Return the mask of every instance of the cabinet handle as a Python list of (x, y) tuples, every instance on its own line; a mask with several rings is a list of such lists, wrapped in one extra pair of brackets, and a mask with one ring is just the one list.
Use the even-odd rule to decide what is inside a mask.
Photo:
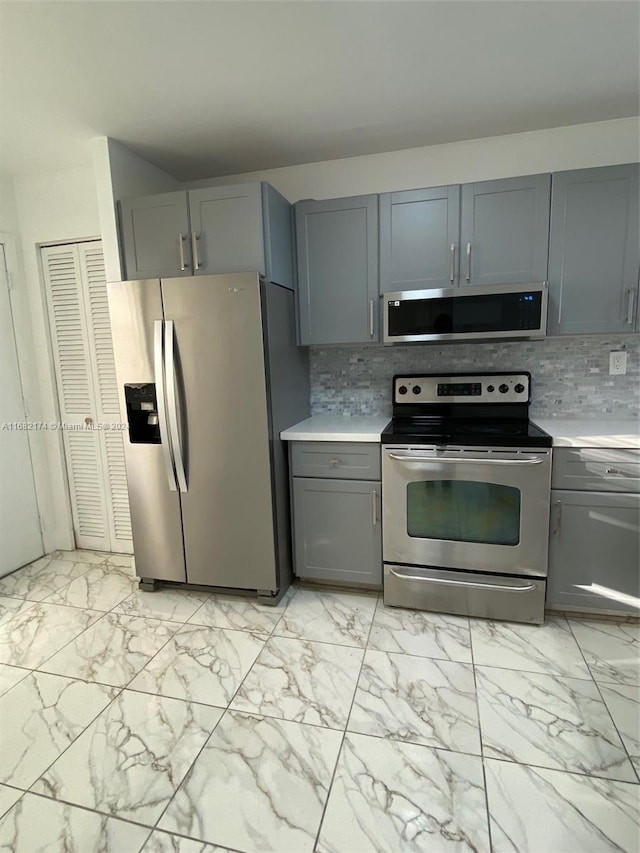
[(471, 276), (471, 244), (469, 241), (466, 246), (466, 258), (467, 262), (466, 279), (469, 283)]
[(621, 472), (619, 469), (611, 467), (607, 467), (605, 470), (605, 474), (620, 474)]
[(632, 325), (634, 318), (634, 306), (635, 288), (630, 288), (628, 291), (628, 296), (627, 315), (626, 320), (627, 324)]
[(192, 250), (194, 265), (194, 270), (200, 270), (200, 262), (198, 252), (198, 244), (199, 236), (198, 232), (192, 232), (191, 238), (192, 242)]
[(374, 337), (374, 300), (369, 300), (369, 329), (370, 337)]
[(180, 271), (185, 271), (186, 267), (185, 259), (184, 254), (184, 240), (186, 239), (184, 234), (180, 233), (179, 236), (179, 251)]
[(336, 468), (338, 467), (340, 463), (340, 459), (335, 457), (329, 459), (329, 464), (331, 468)]
[(372, 496), (372, 522), (373, 526), (377, 526), (377, 493), (374, 489), (371, 494)]
[(556, 525), (554, 533), (555, 535), (559, 535), (561, 530), (562, 518), (562, 500), (558, 500), (554, 503), (557, 508), (557, 516)]
[(450, 243), (450, 280), (453, 284), (455, 273), (455, 243)]

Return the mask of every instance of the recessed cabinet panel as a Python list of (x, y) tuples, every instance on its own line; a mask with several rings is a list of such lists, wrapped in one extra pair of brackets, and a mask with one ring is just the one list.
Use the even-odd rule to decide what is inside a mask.
[(552, 515), (547, 600), (547, 607), (608, 610), (638, 614), (637, 602), (640, 595), (640, 549), (640, 495), (554, 490), (552, 494)]
[(192, 275), (189, 239), (189, 223), (186, 192), (175, 192), (122, 200), (120, 206), (127, 279), (144, 279), (169, 275), (173, 276)]
[(191, 221), (195, 274), (213, 274), (252, 271), (256, 270), (265, 275), (263, 243), (261, 190), (259, 182), (232, 186), (216, 187), (189, 191), (189, 206)]
[(446, 186), (434, 188), (384, 194), (380, 196), (380, 292), (411, 290), (453, 286), (457, 282), (459, 263), (459, 232), (460, 186)]
[(324, 581), (378, 585), (382, 583), (380, 502), (381, 482), (370, 482), (293, 478), (296, 572), (298, 577)]
[(556, 173), (553, 177), (549, 267), (549, 334), (580, 334), (633, 331), (636, 327), (639, 254), (638, 207), (638, 164)]
[(546, 174), (463, 185), (460, 251), (460, 284), (482, 285), (530, 283), (547, 280), (547, 272), (549, 228), (550, 176)]
[(296, 205), (296, 223), (301, 344), (357, 343), (378, 340), (378, 198), (374, 195), (325, 201), (306, 201)]

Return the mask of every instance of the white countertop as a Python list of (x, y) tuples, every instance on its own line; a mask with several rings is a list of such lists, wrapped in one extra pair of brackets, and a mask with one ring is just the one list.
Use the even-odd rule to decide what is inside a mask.
[(298, 441), (327, 441), (350, 442), (379, 442), (381, 433), (390, 420), (390, 417), (352, 416), (331, 415), (315, 415), (281, 432), (280, 437), (285, 440)]
[(553, 445), (557, 447), (593, 447), (616, 448), (633, 448), (640, 449), (640, 421), (632, 419), (621, 420), (595, 419), (577, 419), (561, 418), (541, 419), (533, 417), (534, 422), (553, 437)]

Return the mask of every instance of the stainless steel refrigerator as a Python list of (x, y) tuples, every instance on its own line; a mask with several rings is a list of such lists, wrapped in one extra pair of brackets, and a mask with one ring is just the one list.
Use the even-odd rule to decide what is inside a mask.
[(157, 580), (229, 589), (255, 590), (261, 599), (275, 603), (291, 580), (288, 483), (285, 449), (279, 431), (308, 416), (309, 408), (307, 349), (296, 347), (293, 291), (260, 280), (257, 272), (109, 283), (108, 296), (121, 409), (130, 426), (124, 440), (136, 569), (142, 588), (153, 588)]

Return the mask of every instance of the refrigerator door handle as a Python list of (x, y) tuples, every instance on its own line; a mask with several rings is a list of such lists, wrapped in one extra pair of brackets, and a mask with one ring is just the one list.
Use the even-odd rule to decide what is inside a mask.
[(168, 416), (175, 469), (180, 491), (184, 493), (188, 491), (178, 419), (178, 398), (176, 386), (175, 352), (174, 345), (174, 322), (168, 319), (165, 323), (165, 373), (167, 389)]
[(164, 366), (164, 359), (163, 355), (164, 343), (163, 338), (164, 324), (163, 320), (155, 320), (154, 325), (154, 375), (156, 390), (156, 398), (158, 409), (158, 416), (161, 445), (170, 491), (177, 491), (177, 487), (169, 438), (166, 409)]

